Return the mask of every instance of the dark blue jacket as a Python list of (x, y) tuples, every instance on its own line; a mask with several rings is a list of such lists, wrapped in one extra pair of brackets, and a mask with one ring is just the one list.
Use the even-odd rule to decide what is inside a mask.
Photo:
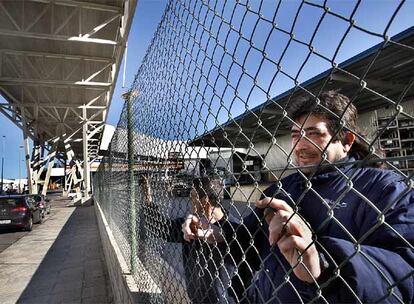
[[(167, 225), (167, 241), (172, 242), (182, 243), (182, 255), (185, 281), (189, 298), (193, 304), (229, 304), (234, 303), (234, 300), (228, 296), (228, 292), (233, 292), (234, 288), (227, 290), (230, 281), (234, 271), (235, 267), (231, 260), (225, 258), (227, 248), (226, 244), (210, 244), (202, 240), (194, 240), (190, 242), (185, 241), (181, 229), (182, 224), (185, 219), (181, 218), (171, 220), (163, 218)], [(216, 224), (223, 225), (219, 223), (227, 220), (227, 215)]]
[(321, 275), (317, 284), (311, 284), (300, 281), (291, 271), (291, 267), (276, 247), (270, 248), (268, 241), (268, 227), (263, 218), (263, 209), (256, 209), (247, 217), (243, 219), (243, 225), (235, 224), (227, 225), (224, 230), (231, 248), (231, 253), (239, 265), (250, 265), (253, 276), (246, 293), (250, 303), (294, 303), (311, 301), (335, 303), (376, 302), (394, 302), (413, 303), (414, 293), (414, 191), (406, 185), (403, 178), (392, 171), (372, 168), (359, 168), (349, 165), (341, 168), (342, 174), (335, 170), (315, 175), (309, 182), (299, 173), (292, 174), (266, 190), (264, 194), (269, 197), (275, 197), (287, 201), (293, 208), (298, 207), (298, 212), (308, 221), (316, 235), (317, 247), (329, 266)]

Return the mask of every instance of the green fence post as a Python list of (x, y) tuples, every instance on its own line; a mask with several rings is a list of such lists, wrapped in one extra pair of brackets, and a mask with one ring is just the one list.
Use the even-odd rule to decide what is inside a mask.
[(124, 92), (123, 96), (127, 103), (127, 123), (128, 155), (128, 164), (129, 182), (130, 224), (130, 231), (131, 239), (130, 246), (131, 246), (130, 250), (131, 254), (130, 258), (131, 268), (131, 273), (135, 273), (136, 268), (137, 246), (136, 216), (135, 184), (134, 167), (135, 162), (134, 157), (134, 134), (133, 107), (132, 103), (133, 95), (132, 91), (129, 91), (125, 93)]
[(112, 194), (113, 190), (113, 175), (112, 168), (113, 164), (112, 153), (112, 146), (110, 146), (109, 149), (108, 166), (109, 164), (109, 178), (105, 179), (105, 181), (108, 181), (107, 185), (109, 189), (108, 193), (107, 200), (108, 217), (108, 221), (110, 228), (112, 224), (113, 196)]

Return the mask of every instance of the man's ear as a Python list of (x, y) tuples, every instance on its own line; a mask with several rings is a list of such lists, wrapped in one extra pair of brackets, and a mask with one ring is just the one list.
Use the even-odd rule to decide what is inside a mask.
[(355, 142), (356, 136), (354, 133), (347, 131), (344, 140), (344, 145), (343, 143), (344, 149), (344, 151), (348, 153), (350, 150), (354, 142)]

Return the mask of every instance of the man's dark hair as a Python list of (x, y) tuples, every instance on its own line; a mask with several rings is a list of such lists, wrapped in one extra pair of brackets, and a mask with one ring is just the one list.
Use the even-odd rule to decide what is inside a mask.
[[(288, 106), (287, 112), (290, 118), (294, 121), (298, 121), (298, 118), (305, 117), (310, 113), (324, 118), (327, 122), (327, 126), (329, 131), (332, 135), (336, 134), (334, 140), (338, 140), (345, 144), (346, 133), (349, 131), (357, 135), (355, 140), (349, 153), (355, 155), (359, 159), (363, 159), (370, 155), (368, 144), (359, 138), (358, 135), (364, 136), (357, 126), (358, 113), (356, 107), (351, 102), (348, 97), (335, 91), (334, 90), (322, 92), (318, 97), (318, 105), (317, 103), (317, 99), (314, 97), (292, 100)], [(345, 127), (341, 128), (341, 120), (343, 121)], [(336, 133), (339, 129), (340, 130), (337, 135)], [(338, 118), (342, 116), (342, 119)]]
[(213, 207), (217, 207), (222, 199), (223, 193), (222, 186), (220, 180), (216, 178), (205, 176), (193, 179), (193, 186), (198, 195), (200, 200), (206, 197), (208, 197), (210, 203)]

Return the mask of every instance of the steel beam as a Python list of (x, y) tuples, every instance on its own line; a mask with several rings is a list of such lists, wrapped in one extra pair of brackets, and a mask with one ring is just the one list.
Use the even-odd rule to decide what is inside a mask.
[(0, 54), (5, 55), (14, 55), (32, 57), (40, 57), (57, 59), (72, 60), (80, 60), (100, 62), (109, 63), (113, 63), (115, 59), (108, 57), (89, 56), (85, 55), (75, 55), (59, 53), (53, 53), (33, 51), (23, 51), (7, 49), (0, 49)]
[(83, 8), (88, 9), (103, 11), (110, 12), (119, 13), (123, 10), (120, 7), (114, 6), (95, 3), (85, 1), (85, 2), (76, 1), (72, 0), (31, 0), (31, 2), (34, 2), (48, 4), (54, 3), (53, 4), (62, 6), (79, 7)]
[[(101, 124), (103, 125), (97, 127), (92, 131), (88, 134), (88, 139), (89, 141), (93, 141), (92, 137), (102, 130), (104, 126), (104, 124)], [(99, 141), (98, 139), (97, 141)]]
[(110, 87), (113, 84), (109, 82), (103, 82), (81, 81), (70, 81), (60, 80), (52, 79), (54, 80), (38, 79), (26, 79), (22, 78), (4, 77), (0, 77), (0, 85), (37, 85), (53, 87), (59, 86), (72, 87), (79, 87), (84, 86), (98, 88)]
[[(47, 102), (49, 103), (37, 103), (29, 102), (27, 103), (22, 103), (21, 102), (20, 107), (33, 108), (31, 107), (48, 108), (68, 109), (69, 110), (68, 108), (80, 109), (85, 106), (78, 104), (53, 103)], [(86, 106), (87, 108), (94, 109), (100, 109), (107, 108), (104, 106), (92, 106), (90, 107)]]
[(84, 108), (82, 109), (83, 117), (84, 121), (82, 130), (83, 138), (83, 158), (84, 180), (85, 190), (84, 188), (85, 193), (84, 195), (85, 199), (89, 199), (90, 185), (90, 171), (88, 159), (89, 159), (88, 154), (88, 123), (87, 110), (88, 109)]
[(38, 33), (33, 32), (29, 32), (10, 30), (0, 29), (0, 35), (15, 37), (24, 38), (41, 39), (45, 40), (62, 41), (72, 41), (84, 43), (89, 43), (107, 45), (111, 46), (120, 45), (117, 41), (105, 39), (92, 38), (72, 36), (58, 35)]
[[(4, 110), (4, 108), (0, 108), (0, 113), (1, 113), (5, 116), (11, 121), (19, 128), (23, 131), (25, 127), (25, 126), (19, 119), (19, 121), (17, 120), (11, 115)], [(34, 139), (35, 138), (33, 134), (28, 131), (27, 130), (28, 136), (32, 139)]]

